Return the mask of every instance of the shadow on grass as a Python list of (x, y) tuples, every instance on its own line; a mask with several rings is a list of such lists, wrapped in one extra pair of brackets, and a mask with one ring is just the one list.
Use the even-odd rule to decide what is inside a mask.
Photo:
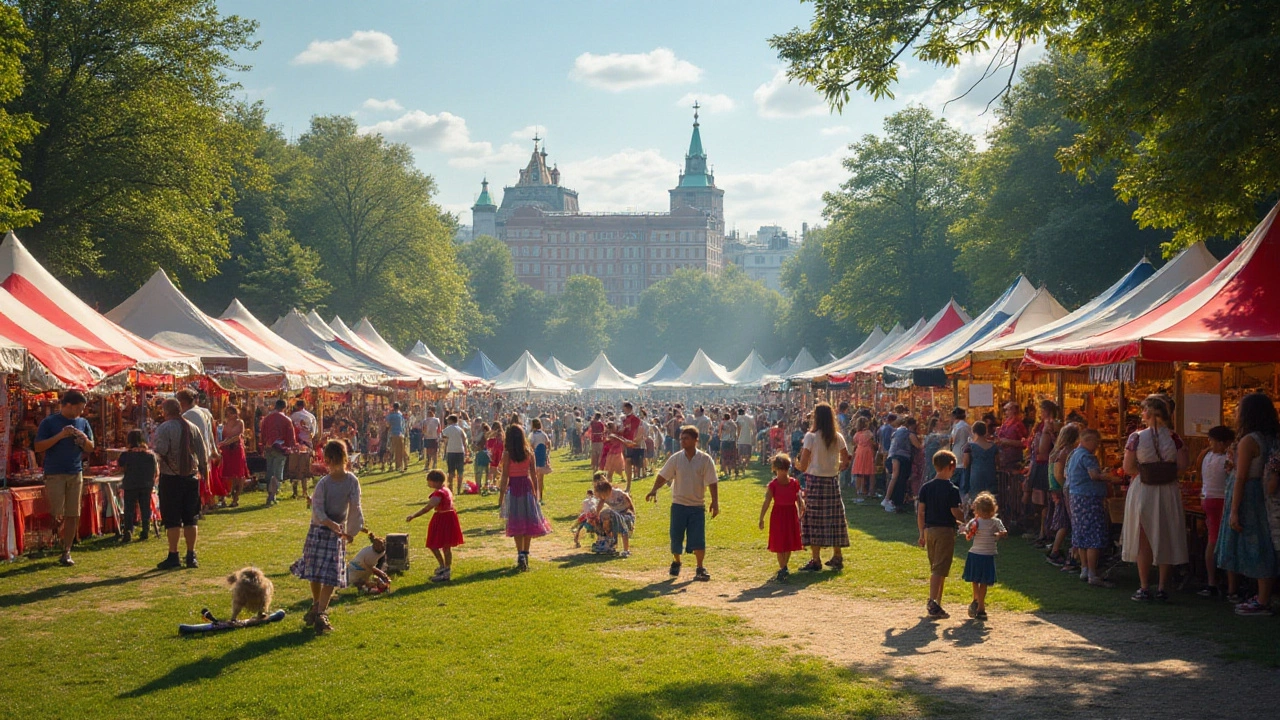
[(459, 576), (448, 582), (436, 583), (427, 579), (415, 585), (402, 586), (393, 584), (391, 592), (383, 597), (395, 598), (414, 595), (454, 586), (461, 586), (513, 576), (519, 573), (513, 566), (491, 569)]
[(767, 599), (792, 596), (812, 586), (819, 585), (837, 578), (840, 573), (832, 572), (794, 574), (790, 576), (784, 584), (771, 580), (756, 587), (743, 589), (737, 596), (728, 601), (732, 603), (743, 603), (761, 599)]
[(225, 671), (240, 663), (253, 660), (276, 651), (304, 645), (316, 637), (308, 628), (302, 631), (286, 632), (249, 642), (218, 657), (205, 657), (174, 668), (164, 675), (130, 691), (116, 695), (120, 700), (142, 697), (155, 692), (171, 689), (196, 681), (218, 678)]
[(622, 561), (617, 556), (593, 553), (587, 550), (584, 550), (580, 552), (572, 553), (550, 558), (549, 561), (557, 563), (557, 568), (570, 568), (590, 565), (591, 566), (598, 565), (614, 561)]
[(41, 556), (30, 555), (31, 559), (22, 564), (0, 572), (0, 579), (19, 576), (42, 571), (55, 567), (56, 563), (52, 558), (56, 557), (56, 553), (49, 553)]
[(598, 597), (607, 599), (609, 605), (620, 606), (682, 592), (694, 581), (691, 579), (682, 581), (678, 578), (671, 578), (640, 587), (626, 590), (615, 588), (610, 589), (598, 595)]
[(25, 592), (6, 595), (0, 595), (0, 607), (10, 607), (59, 598), (79, 592), (115, 586), (129, 583), (152, 575), (163, 574), (162, 571), (148, 570), (133, 575), (108, 578), (85, 582), (71, 582), (48, 586)]

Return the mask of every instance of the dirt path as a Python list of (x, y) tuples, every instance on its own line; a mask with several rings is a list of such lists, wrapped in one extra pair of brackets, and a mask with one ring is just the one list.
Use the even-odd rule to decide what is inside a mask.
[(738, 615), (766, 634), (768, 641), (828, 659), (857, 672), (894, 679), (908, 688), (976, 709), (982, 717), (1127, 718), (1213, 718), (1274, 717), (1280, 672), (1246, 662), (1229, 663), (1216, 656), (1220, 648), (1161, 631), (1145, 623), (1077, 615), (995, 614), (985, 624), (967, 619), (965, 606), (952, 607), (950, 620), (933, 621), (923, 618), (923, 604), (888, 603), (839, 597), (817, 590), (774, 585), (739, 586), (717, 580), (710, 583), (674, 582), (661, 572), (621, 576), (645, 584), (644, 593), (664, 596), (680, 604), (710, 608)]

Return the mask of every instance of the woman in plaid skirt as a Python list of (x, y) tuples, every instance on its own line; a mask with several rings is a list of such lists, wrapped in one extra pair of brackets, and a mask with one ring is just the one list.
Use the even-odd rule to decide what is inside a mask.
[(313, 624), (317, 634), (326, 634), (332, 630), (327, 613), (329, 602), (335, 589), (347, 587), (345, 546), (363, 527), (363, 516), (360, 498), (360, 486), (358, 478), (348, 470), (348, 458), (346, 444), (338, 441), (330, 441), (324, 446), (323, 456), (329, 472), (317, 482), (313, 491), (311, 524), (304, 544), (302, 557), (289, 568), (294, 576), (309, 581), (313, 598), (312, 606), (304, 617), (304, 624)]
[(796, 468), (805, 473), (805, 491), (806, 511), (801, 521), (802, 542), (811, 548), (812, 558), (800, 571), (814, 572), (822, 570), (821, 550), (825, 547), (833, 548), (832, 558), (825, 564), (836, 570), (843, 569), (843, 548), (849, 546), (847, 520), (838, 482), (838, 474), (851, 463), (845, 439), (836, 429), (834, 413), (828, 403), (819, 403), (813, 410), (813, 430), (805, 435)]

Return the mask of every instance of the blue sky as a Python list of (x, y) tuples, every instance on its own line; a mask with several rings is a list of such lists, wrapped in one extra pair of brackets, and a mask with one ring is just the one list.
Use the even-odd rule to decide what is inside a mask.
[[(294, 136), (305, 131), (312, 114), (352, 114), (364, 129), (413, 146), (419, 167), (436, 178), (441, 205), (470, 223), (469, 209), (486, 174), (495, 189), (513, 183), (529, 156), (535, 127), (547, 140), (550, 161), (560, 165), (562, 183), (579, 191), (583, 210), (664, 210), (690, 138), (692, 99), (701, 99), (703, 141), (725, 196), (727, 224), (750, 233), (764, 223), (799, 231), (800, 223), (821, 224), (822, 192), (835, 189), (846, 175), (840, 165), (848, 143), (879, 128), (884, 117), (914, 101), (942, 112), (944, 103), (962, 93), (983, 70), (985, 59), (945, 71), (908, 61), (894, 101), (855, 97), (840, 114), (832, 114), (813, 91), (787, 83), (767, 37), (809, 22), (812, 7), (788, 0), (597, 2), (469, 2), (293, 0), (221, 0), (220, 11), (258, 20), (260, 47), (237, 58), (253, 68), (235, 76), (246, 99), (264, 101), (272, 121)], [(967, 131), (979, 134), (992, 122), (982, 111), (988, 92), (948, 105), (945, 116)]]

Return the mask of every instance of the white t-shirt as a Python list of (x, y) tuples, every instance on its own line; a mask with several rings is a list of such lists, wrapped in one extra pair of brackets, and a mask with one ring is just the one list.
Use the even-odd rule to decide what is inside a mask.
[(1201, 471), (1202, 485), (1201, 498), (1220, 499), (1225, 498), (1225, 492), (1227, 477), (1226, 465), (1229, 458), (1227, 454), (1218, 454), (1211, 451), (1206, 453), (1202, 463)]
[(317, 421), (316, 416), (304, 409), (293, 412), (290, 416), (296, 430), (300, 430), (298, 440), (301, 443), (312, 444), (317, 431)]
[(737, 417), (738, 433), (738, 444), (747, 445), (751, 444), (751, 440), (755, 435), (755, 421), (754, 417), (748, 414), (744, 414)]
[(841, 433), (836, 432), (833, 441), (829, 447), (824, 444), (820, 435), (815, 432), (808, 432), (804, 437), (801, 448), (810, 450), (810, 460), (806, 472), (816, 477), (834, 477), (839, 474), (840, 454), (840, 448), (847, 448), (846, 440)]
[(529, 441), (531, 446), (536, 449), (537, 445), (544, 445), (550, 448), (550, 438), (543, 430), (535, 430), (529, 437)]
[(217, 452), (217, 438), (214, 433), (212, 412), (200, 406), (194, 406), (182, 414), (182, 417), (191, 422), (201, 433), (205, 447), (210, 457)]
[(423, 420), (422, 425), (423, 439), (438, 440), (440, 435), (440, 419), (434, 416), (430, 416)]
[(957, 420), (952, 427), (950, 436), (951, 440), (951, 448), (957, 459), (957, 466), (960, 468), (966, 468), (965, 452), (973, 436), (971, 426), (964, 420)]
[(348, 566), (348, 583), (362, 584), (372, 575), (372, 571), (380, 560), (385, 556), (385, 552), (379, 553), (373, 549), (373, 545), (364, 547), (353, 557)]
[(998, 517), (988, 519), (984, 518), (976, 518), (970, 522), (977, 523), (977, 530), (973, 538), (969, 552), (978, 555), (994, 555), (998, 554), (996, 534), (1000, 532), (1006, 532), (1006, 528)]
[(445, 441), (445, 453), (465, 453), (466, 449), (466, 432), (457, 424), (453, 424), (445, 427), (442, 432), (442, 436)]
[(672, 502), (678, 505), (703, 507), (706, 488), (718, 482), (714, 461), (707, 453), (697, 450), (691, 460), (682, 449), (669, 457), (658, 475), (671, 482), (672, 489)]

